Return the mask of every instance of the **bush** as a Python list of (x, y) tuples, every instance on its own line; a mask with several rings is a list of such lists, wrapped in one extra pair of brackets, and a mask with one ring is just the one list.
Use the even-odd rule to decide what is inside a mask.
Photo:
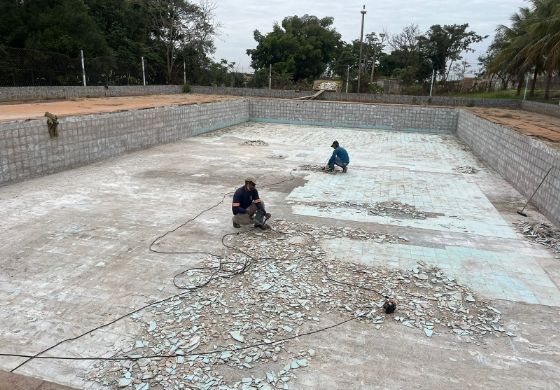
[(369, 83), (368, 88), (368, 92), (374, 94), (383, 94), (384, 90), (382, 86), (381, 86), (376, 83)]
[(191, 86), (188, 84), (184, 84), (182, 88), (182, 92), (185, 93), (190, 93), (191, 91)]

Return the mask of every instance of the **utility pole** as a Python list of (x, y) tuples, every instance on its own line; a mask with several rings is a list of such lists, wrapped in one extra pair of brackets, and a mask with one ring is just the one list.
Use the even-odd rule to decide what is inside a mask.
[(84, 57), (83, 50), (81, 50), (81, 60), (82, 70), (83, 82), (83, 86), (86, 87), (86, 76), (85, 72)]
[(361, 25), (360, 46), (359, 56), (358, 71), (358, 81), (357, 83), (358, 87), (358, 91), (356, 92), (360, 93), (360, 81), (362, 69), (362, 55), (363, 39), (364, 23), (364, 19), (365, 15), (367, 12), (365, 9), (365, 5), (363, 5), (363, 9), (361, 11), (362, 18), (361, 21)]
[(184, 59), (183, 64), (184, 69), (183, 73), (183, 77), (184, 76), (183, 78), (184, 84), (185, 85), (187, 84), (186, 79), (186, 63)]
[(269, 90), (271, 90), (272, 84), (272, 64), (269, 64)]

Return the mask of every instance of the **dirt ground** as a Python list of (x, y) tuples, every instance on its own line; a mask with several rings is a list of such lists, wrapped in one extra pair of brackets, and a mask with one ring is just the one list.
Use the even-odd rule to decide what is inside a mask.
[(478, 116), (495, 123), (507, 126), (513, 128), (522, 133), (531, 136), (536, 137), (559, 144), (556, 146), (560, 147), (560, 118), (536, 113), (519, 110), (496, 108), (480, 108), (469, 108), (469, 110)]
[(0, 121), (8, 121), (43, 118), (46, 111), (61, 117), (75, 115), (80, 115), (107, 112), (115, 112), (164, 106), (185, 105), (214, 102), (233, 98), (224, 96), (214, 95), (186, 94), (176, 94), (172, 95), (159, 95), (98, 98), (84, 98), (68, 100), (45, 101), (18, 103), (0, 104)]

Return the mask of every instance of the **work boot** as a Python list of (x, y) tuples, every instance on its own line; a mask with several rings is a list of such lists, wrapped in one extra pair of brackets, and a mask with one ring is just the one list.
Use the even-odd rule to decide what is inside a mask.
[(254, 217), (254, 227), (258, 227), (264, 230), (266, 229), (265, 218), (266, 214), (263, 210), (259, 209), (257, 209), (257, 210)]
[(344, 166), (342, 171), (343, 173), (347, 173), (347, 166)]

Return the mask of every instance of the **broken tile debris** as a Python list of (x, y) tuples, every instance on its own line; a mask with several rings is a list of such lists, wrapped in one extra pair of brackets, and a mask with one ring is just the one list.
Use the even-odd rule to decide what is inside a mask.
[(460, 166), (453, 168), (453, 170), (459, 173), (468, 174), (475, 174), (479, 172), (480, 170), (477, 168), (470, 166)]
[(319, 165), (307, 164), (303, 164), (305, 165), (300, 165), (298, 169), (304, 171), (312, 171), (321, 172), (324, 170), (325, 166), (326, 165)]
[(366, 203), (360, 203), (347, 201), (335, 202), (305, 202), (299, 201), (297, 202), (289, 202), (289, 204), (298, 204), (316, 207), (323, 210), (341, 209), (339, 208), (350, 209), (359, 212), (367, 213), (368, 215), (389, 216), (387, 217), (414, 219), (424, 219), (438, 216), (439, 214), (421, 211), (414, 206), (408, 204), (404, 204), (398, 201), (390, 201), (378, 202), (374, 204)]
[[(405, 243), (404, 238), (348, 227), (320, 226), (277, 220), (270, 231), (249, 231), (245, 234), (226, 237), (226, 244), (251, 254), (253, 258), (246, 272), (235, 277), (212, 279), (206, 288), (195, 289), (191, 293), (155, 305), (131, 318), (140, 334), (133, 335), (129, 347), (113, 350), (115, 356), (172, 355), (172, 358), (153, 357), (132, 361), (105, 361), (96, 363), (86, 378), (97, 386), (113, 387), (200, 389), (287, 389), (299, 371), (311, 366), (321, 349), (301, 334), (336, 324), (344, 318), (370, 324), (372, 332), (381, 331), (386, 321), (394, 321), (418, 332), (418, 337), (432, 337), (447, 331), (456, 335), (462, 342), (482, 344), (485, 336), (515, 336), (504, 328), (499, 311), (442, 271), (429, 266), (420, 259), (412, 269), (404, 270), (370, 266), (332, 259), (321, 247), (321, 241), (336, 237), (357, 240), (375, 240), (382, 243)], [(228, 249), (221, 265), (239, 265), (248, 260), (245, 254)], [(387, 296), (398, 301), (397, 311), (389, 316), (384, 313), (383, 306)], [(215, 259), (207, 257), (206, 266), (219, 267)], [(186, 273), (182, 276), (187, 279), (193, 277)]]
[(262, 140), (247, 140), (242, 143), (242, 145), (253, 146), (268, 146), (268, 143)]
[(560, 230), (547, 223), (540, 223), (524, 222), (522, 223), (517, 223), (516, 225), (523, 235), (533, 241), (552, 249), (556, 253), (560, 253)]

